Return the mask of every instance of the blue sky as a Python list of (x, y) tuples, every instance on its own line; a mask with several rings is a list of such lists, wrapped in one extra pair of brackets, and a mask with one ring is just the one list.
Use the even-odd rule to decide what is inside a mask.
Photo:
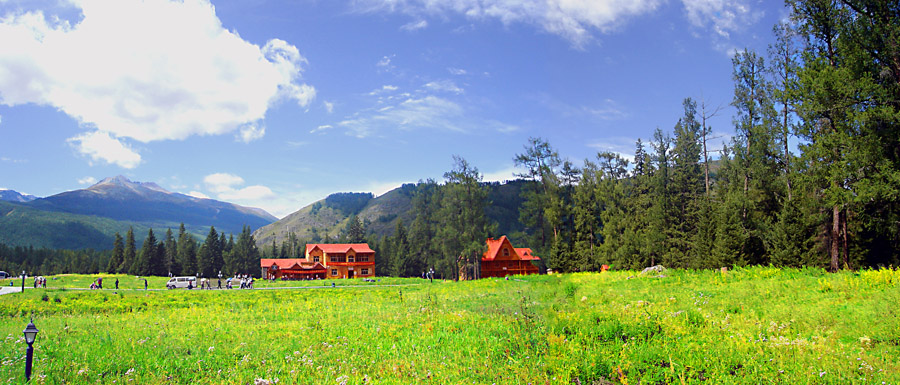
[(529, 137), (542, 137), (577, 164), (605, 149), (632, 156), (635, 139), (648, 140), (658, 126), (669, 133), (682, 113), (681, 99), (691, 97), (724, 109), (710, 122), (721, 142), (733, 133), (731, 54), (745, 47), (763, 53), (772, 40), (771, 27), (788, 13), (781, 2), (748, 0), (352, 0), (348, 1), (170, 0), (0, 0), (0, 187), (40, 196), (87, 187), (105, 177), (122, 174), (135, 181), (154, 182), (169, 190), (260, 207), (280, 218), (335, 191), (369, 191), (379, 194), (406, 182), (437, 178), (452, 167), (452, 154), (463, 156), (491, 180), (512, 179), (514, 154), (521, 152)]

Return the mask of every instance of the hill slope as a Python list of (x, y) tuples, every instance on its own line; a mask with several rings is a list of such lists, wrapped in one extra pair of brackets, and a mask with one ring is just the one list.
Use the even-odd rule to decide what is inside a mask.
[[(259, 247), (270, 246), (273, 240), (280, 246), (283, 240), (292, 232), (303, 242), (316, 241), (323, 236), (337, 237), (353, 215), (358, 215), (361, 220), (368, 223), (367, 232), (378, 236), (392, 235), (399, 220), (407, 226), (415, 219), (416, 214), (412, 208), (412, 198), (416, 190), (416, 184), (406, 184), (377, 197), (373, 197), (368, 193), (337, 193), (303, 208), (276, 222), (260, 228), (253, 233)], [(523, 231), (524, 227), (518, 220), (519, 210), (522, 204), (521, 189), (529, 182), (518, 180), (505, 183), (488, 183), (490, 204), (486, 211), (487, 217), (496, 223), (498, 234), (506, 234), (514, 238)]]
[[(33, 208), (20, 203), (0, 202), (0, 243), (12, 246), (33, 246), (37, 248), (70, 249), (78, 249), (91, 248), (101, 250), (112, 248), (115, 233), (119, 232), (124, 237), (131, 224), (106, 218), (92, 216), (46, 211)], [(139, 243), (146, 236), (148, 227), (138, 224), (134, 225), (135, 235)]]

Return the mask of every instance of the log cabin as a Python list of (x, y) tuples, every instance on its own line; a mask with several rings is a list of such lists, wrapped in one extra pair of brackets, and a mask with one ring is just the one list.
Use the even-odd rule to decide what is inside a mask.
[(260, 259), (262, 277), (268, 279), (300, 279), (349, 278), (374, 278), (374, 263), (375, 253), (366, 243), (360, 244), (307, 244), (304, 258), (286, 259)]
[(518, 275), (539, 274), (539, 268), (531, 262), (540, 260), (540, 258), (534, 255), (530, 248), (514, 248), (508, 238), (504, 235), (499, 239), (488, 238), (486, 241), (488, 249), (483, 255), (481, 261), (480, 278), (495, 277), (503, 277), (511, 275)]

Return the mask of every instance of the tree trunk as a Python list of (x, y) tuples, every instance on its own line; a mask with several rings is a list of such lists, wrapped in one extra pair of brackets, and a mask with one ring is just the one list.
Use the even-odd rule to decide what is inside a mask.
[(831, 258), (830, 269), (831, 272), (836, 272), (839, 270), (840, 250), (839, 244), (840, 242), (840, 206), (836, 205), (833, 208), (833, 212), (831, 236), (831, 241), (830, 254)]
[(841, 217), (841, 227), (843, 256), (844, 268), (850, 269), (849, 260), (849, 249), (847, 229), (847, 210), (843, 210)]

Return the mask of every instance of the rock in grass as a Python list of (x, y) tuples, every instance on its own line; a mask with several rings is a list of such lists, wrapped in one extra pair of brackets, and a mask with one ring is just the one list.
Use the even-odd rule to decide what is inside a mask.
[(654, 265), (656, 266), (649, 267), (642, 270), (641, 275), (643, 275), (649, 273), (661, 273), (667, 270), (664, 266), (660, 265)]

